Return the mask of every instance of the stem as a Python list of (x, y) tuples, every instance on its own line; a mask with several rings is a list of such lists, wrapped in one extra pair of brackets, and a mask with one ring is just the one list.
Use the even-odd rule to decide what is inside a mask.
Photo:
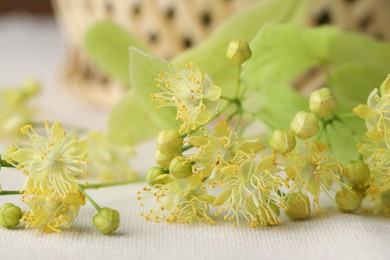
[(332, 147), (330, 141), (329, 134), (327, 130), (328, 124), (325, 124), (324, 126), (324, 130), (326, 141), (330, 149)]
[(132, 184), (136, 183), (145, 182), (145, 178), (137, 178), (135, 179), (123, 181), (112, 182), (102, 183), (88, 184), (82, 185), (84, 184), (79, 184), (79, 185), (83, 190), (86, 189), (96, 189), (108, 187), (118, 186)]
[(360, 141), (356, 132), (353, 128), (351, 128), (349, 124), (348, 124), (339, 117), (341, 116), (335, 116), (335, 120), (339, 122), (345, 126), (350, 132), (356, 143), (359, 143)]
[(228, 101), (231, 103), (235, 103), (236, 101), (236, 99), (235, 98), (231, 98), (226, 96), (221, 95), (220, 98), (220, 99)]
[(101, 207), (86, 193), (82, 185), (80, 185), (79, 188), (79, 190), (87, 199), (95, 208), (98, 212), (101, 210)]
[(241, 72), (242, 68), (241, 65), (238, 65), (238, 77), (236, 91), (234, 96), (237, 100), (238, 97), (241, 84)]
[(5, 195), (19, 195), (23, 193), (23, 191), (10, 190), (6, 191), (8, 190), (4, 190), (0, 192), (0, 196)]
[(6, 161), (1, 159), (0, 162), (0, 166), (3, 167), (12, 168), (16, 168), (14, 165), (10, 164)]
[(182, 147), (182, 152), (184, 152), (192, 148), (194, 146), (190, 144)]
[(237, 120), (234, 128), (236, 132), (237, 131), (238, 131), (239, 126), (240, 126), (243, 114), (243, 113), (241, 110), (238, 114)]
[(338, 118), (352, 117), (356, 117), (357, 116), (353, 113), (345, 113), (337, 115)]

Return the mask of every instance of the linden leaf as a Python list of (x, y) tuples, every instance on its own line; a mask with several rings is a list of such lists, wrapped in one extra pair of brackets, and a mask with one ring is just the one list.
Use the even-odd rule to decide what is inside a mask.
[(86, 32), (84, 36), (84, 47), (87, 54), (96, 64), (102, 71), (108, 75), (118, 79), (128, 86), (129, 84), (129, 71), (128, 48), (130, 46), (134, 46), (141, 49), (145, 49), (143, 45), (133, 36), (115, 23), (107, 21), (99, 22), (90, 27)]

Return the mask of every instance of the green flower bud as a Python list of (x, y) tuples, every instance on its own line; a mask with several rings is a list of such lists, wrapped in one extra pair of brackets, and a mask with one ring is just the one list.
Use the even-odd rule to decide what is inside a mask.
[(181, 149), (183, 145), (183, 139), (179, 134), (177, 130), (173, 129), (168, 129), (170, 130), (163, 130), (159, 132), (157, 139), (157, 149), (162, 153), (169, 155), (176, 155), (181, 153)]
[(162, 185), (166, 183), (160, 177), (166, 175), (166, 173), (162, 168), (158, 167), (155, 166), (150, 168), (146, 176), (146, 180), (149, 185), (152, 186), (157, 185), (155, 184), (160, 184)]
[(163, 153), (158, 150), (157, 149), (155, 156), (156, 163), (162, 167), (166, 169), (170, 168), (169, 167), (169, 165), (172, 160), (174, 156), (175, 155), (168, 155)]
[(7, 203), (0, 208), (0, 225), (4, 227), (5, 228), (11, 228), (17, 226), (20, 222), (21, 217), (22, 219), (22, 212), (20, 208), (11, 203)]
[(364, 162), (360, 161), (349, 161), (346, 165), (344, 174), (348, 181), (355, 186), (362, 184), (368, 179), (370, 175), (370, 171), (368, 167)]
[(285, 200), (287, 208), (286, 211), (286, 215), (290, 218), (296, 220), (302, 220), (307, 218), (310, 217), (311, 213), (310, 201), (307, 195), (303, 193), (299, 192), (292, 192), (287, 195)]
[(275, 129), (269, 142), (270, 147), (276, 152), (279, 153), (287, 153), (291, 151), (295, 148), (296, 144), (295, 135), (293, 131), (289, 129)]
[(105, 207), (100, 210), (93, 218), (93, 223), (96, 228), (103, 234), (106, 235), (111, 233), (118, 229), (120, 222), (120, 216), (118, 211), (113, 209), (107, 208)]
[(333, 111), (337, 104), (337, 100), (336, 99), (329, 88), (321, 88), (311, 93), (310, 96), (309, 107), (311, 111), (321, 116), (325, 116), (330, 115)]
[(298, 138), (305, 140), (315, 135), (319, 131), (319, 127), (317, 118), (315, 114), (309, 112), (299, 111), (295, 116), (292, 121), (290, 125), (290, 127)]
[(235, 63), (240, 65), (244, 63), (245, 61), (251, 57), (252, 53), (248, 43), (243, 41), (231, 41), (227, 49), (226, 55), (228, 59), (233, 61)]
[(348, 190), (350, 189), (342, 189), (336, 193), (335, 199), (337, 204), (341, 210), (341, 211), (345, 212), (352, 213), (359, 209), (361, 205), (362, 201), (364, 197), (362, 193), (362, 192), (359, 191), (354, 189)]
[(179, 156), (178, 156), (174, 158), (169, 165), (169, 172), (174, 176), (179, 179), (181, 179), (186, 178), (192, 175), (192, 167), (193, 163), (186, 161), (185, 161), (183, 157)]

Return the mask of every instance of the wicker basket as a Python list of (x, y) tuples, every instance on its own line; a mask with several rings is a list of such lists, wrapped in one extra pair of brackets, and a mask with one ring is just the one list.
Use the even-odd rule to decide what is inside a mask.
[[(82, 49), (82, 37), (87, 28), (97, 21), (104, 19), (110, 19), (121, 25), (134, 35), (149, 48), (151, 52), (160, 57), (168, 58), (189, 47), (196, 45), (204, 39), (219, 25), (234, 12), (252, 2), (260, 0), (110, 0), (52, 0), (59, 20), (63, 27), (69, 49), (69, 53), (63, 73), (65, 85), (87, 100), (101, 107), (109, 107), (113, 104), (122, 96), (124, 89), (120, 82), (106, 76), (87, 58)], [(312, 26), (327, 24), (333, 24), (345, 29), (359, 31), (370, 34), (378, 38), (390, 40), (390, 0), (313, 0), (313, 6), (307, 18), (307, 23)]]

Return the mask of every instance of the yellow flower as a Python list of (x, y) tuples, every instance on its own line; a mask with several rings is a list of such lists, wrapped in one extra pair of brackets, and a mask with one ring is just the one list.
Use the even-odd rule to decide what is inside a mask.
[(22, 128), (22, 132), (26, 134), (29, 138), (29, 142), (16, 143), (14, 152), (10, 153), (8, 157), (12, 160), (15, 166), (27, 175), (25, 189), (28, 194), (35, 193), (39, 193), (52, 198), (66, 198), (69, 193), (74, 193), (78, 192), (78, 182), (77, 177), (82, 174), (85, 174), (87, 141), (85, 140), (77, 140), (75, 136), (67, 136), (59, 122), (55, 122), (51, 128), (46, 122), (46, 136), (42, 136), (35, 132), (31, 125), (27, 125)]
[(371, 93), (368, 98), (367, 105), (359, 105), (353, 109), (354, 113), (360, 117), (365, 120), (366, 126), (369, 133), (376, 135), (380, 135), (384, 137), (385, 144), (387, 145), (387, 148), (390, 148), (390, 93), (385, 92), (382, 87), (379, 95), (378, 93), (378, 89), (374, 89)]
[[(153, 195), (159, 205), (159, 209), (152, 210), (140, 214), (147, 220), (151, 220), (158, 222), (163, 219), (169, 223), (177, 222), (185, 224), (195, 222), (204, 222), (210, 224), (214, 224), (214, 222), (209, 215), (209, 203), (212, 202), (213, 197), (206, 194), (206, 191), (202, 187), (202, 183), (199, 176), (191, 176), (185, 179), (177, 179), (168, 174), (167, 173), (163, 181), (167, 184), (156, 184), (151, 188), (147, 187), (143, 188), (145, 193)], [(140, 201), (142, 192), (139, 192), (139, 196), (138, 198)]]
[(192, 63), (187, 63), (185, 68), (180, 71), (172, 67), (172, 73), (162, 70), (157, 80), (156, 78), (157, 87), (163, 90), (161, 93), (151, 94), (152, 102), (157, 102), (160, 104), (155, 108), (160, 108), (166, 106), (173, 106), (177, 108), (177, 114), (176, 119), (183, 121), (179, 131), (180, 132), (188, 132), (193, 129), (208, 122), (211, 118), (218, 108), (218, 103), (221, 93), (220, 87), (214, 85), (210, 77), (206, 74), (203, 75), (198, 66)]
[(227, 122), (223, 121), (216, 125), (214, 129), (210, 132), (206, 132), (203, 136), (191, 136), (188, 142), (199, 150), (193, 155), (189, 156), (190, 160), (195, 162), (193, 168), (195, 172), (201, 175), (201, 177), (210, 177), (210, 179), (218, 179), (220, 173), (220, 169), (234, 163), (239, 163), (247, 159), (254, 157), (256, 153), (257, 153), (265, 147), (257, 140), (246, 141), (239, 138), (236, 132), (232, 131)]
[(375, 137), (371, 135), (371, 137), (367, 136), (364, 137), (361, 143), (357, 145), (358, 150), (363, 156), (364, 161), (368, 166), (370, 170), (369, 187), (367, 192), (372, 193), (383, 192), (390, 189), (390, 151), (385, 141), (384, 137), (379, 135)]
[(32, 227), (41, 230), (46, 233), (56, 232), (60, 232), (62, 228), (67, 228), (71, 226), (78, 214), (80, 207), (81, 206), (85, 205), (85, 197), (81, 193), (77, 192), (78, 193), (70, 193), (64, 198), (51, 198), (41, 194), (28, 195), (24, 198), (24, 202), (30, 207), (30, 211), (24, 214), (22, 221), (26, 222), (26, 227)]
[(113, 180), (126, 180), (131, 179), (137, 176), (136, 172), (131, 166), (129, 160), (130, 156), (134, 154), (134, 152), (131, 148), (112, 143), (102, 132), (89, 132), (88, 139), (89, 144), (88, 147), (88, 164), (87, 169), (90, 177), (104, 181)]
[(296, 147), (296, 149), (289, 154), (279, 155), (278, 164), (286, 173), (288, 178), (292, 183), (292, 190), (295, 192), (301, 192), (305, 194), (308, 190), (314, 197), (314, 203), (319, 204), (318, 200), (321, 193), (331, 191), (334, 184), (343, 185), (339, 182), (343, 169), (342, 165), (336, 161), (328, 146), (321, 142), (315, 140), (310, 143), (306, 142)]
[(20, 135), (19, 129), (24, 125), (31, 121), (36, 111), (36, 109), (30, 107), (28, 103), (29, 103), (30, 99), (38, 93), (40, 87), (38, 83), (30, 80), (23, 83), (21, 88), (5, 88), (1, 90), (0, 95), (0, 139), (11, 138), (16, 137)]
[[(224, 219), (233, 222), (237, 225), (243, 220), (253, 227), (278, 224), (280, 221), (279, 217), (280, 211), (278, 204), (282, 201), (278, 189), (286, 186), (285, 181), (278, 175), (280, 170), (276, 167), (275, 159), (273, 156), (259, 157), (255, 159), (246, 160), (239, 165), (231, 165), (222, 169), (222, 174), (230, 178), (222, 186), (226, 188), (215, 201), (213, 205), (221, 207), (215, 214), (218, 215), (224, 212)], [(280, 203), (280, 207), (284, 207), (284, 205)]]

